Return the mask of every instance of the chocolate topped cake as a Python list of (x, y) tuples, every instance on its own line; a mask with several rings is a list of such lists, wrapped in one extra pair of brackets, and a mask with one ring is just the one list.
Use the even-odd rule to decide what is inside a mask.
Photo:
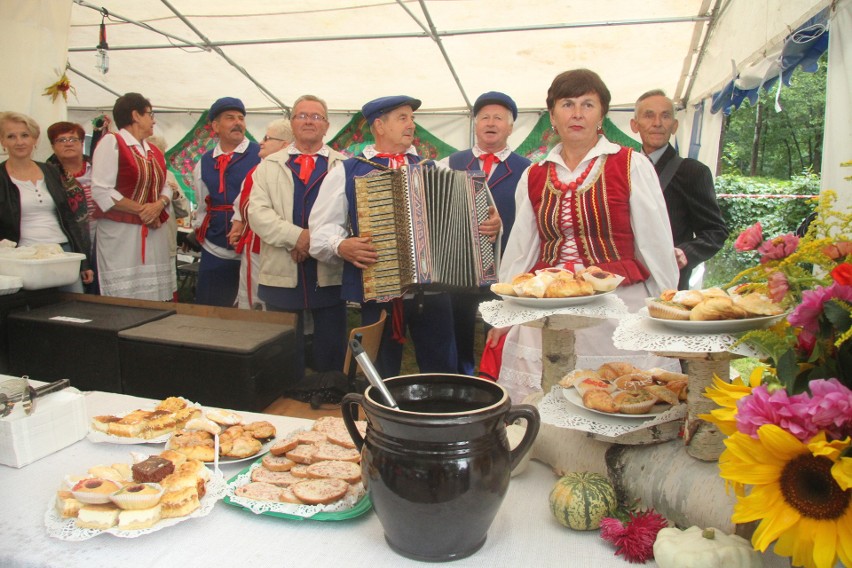
[(132, 467), (133, 480), (140, 483), (157, 483), (161, 481), (166, 477), (174, 472), (175, 468), (174, 464), (169, 460), (156, 456), (152, 456), (144, 461), (134, 464)]

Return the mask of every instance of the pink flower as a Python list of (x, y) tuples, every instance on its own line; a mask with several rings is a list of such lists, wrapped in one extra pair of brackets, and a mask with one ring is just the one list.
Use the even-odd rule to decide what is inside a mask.
[(833, 439), (842, 439), (852, 433), (852, 391), (846, 387), (835, 377), (827, 380), (821, 379), (811, 381), (808, 385), (812, 395), (807, 407), (807, 412), (816, 427), (827, 430)]
[(667, 527), (668, 523), (664, 517), (652, 510), (638, 513), (630, 513), (628, 521), (623, 524), (618, 519), (609, 517), (602, 519), (601, 524), (601, 537), (616, 546), (616, 556), (622, 555), (631, 563), (644, 563), (653, 557), (653, 545), (660, 530)]
[(761, 385), (753, 390), (751, 395), (738, 400), (736, 419), (738, 431), (757, 439), (757, 432), (760, 426), (767, 424), (774, 424), (784, 429), (801, 441), (807, 441), (821, 430), (813, 422), (809, 413), (809, 407), (810, 397), (805, 393), (789, 396), (785, 390), (779, 389), (770, 394), (765, 386)]
[(779, 260), (787, 257), (795, 251), (799, 242), (799, 237), (791, 233), (787, 233), (766, 241), (756, 249), (762, 255), (760, 261), (762, 264), (772, 260)]
[(804, 291), (802, 295), (802, 302), (787, 318), (791, 326), (800, 327), (814, 336), (819, 333), (819, 318), (823, 311), (825, 303), (836, 298), (852, 304), (852, 286), (846, 286), (835, 283), (827, 287), (817, 286), (813, 289)]
[(789, 286), (786, 275), (782, 272), (776, 271), (770, 274), (767, 279), (768, 289), (768, 295), (773, 302), (780, 303), (788, 292)]
[(762, 229), (760, 222), (759, 222), (743, 231), (736, 239), (734, 246), (737, 251), (743, 252), (756, 249), (763, 240)]

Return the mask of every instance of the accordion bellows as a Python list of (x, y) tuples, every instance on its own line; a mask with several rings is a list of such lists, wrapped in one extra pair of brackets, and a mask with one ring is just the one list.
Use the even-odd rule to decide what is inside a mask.
[(478, 225), (488, 217), (488, 206), (494, 204), (482, 173), (442, 169), (431, 165), (415, 164), (393, 170), (379, 171), (355, 179), (356, 205), (360, 237), (370, 237), (379, 254), (379, 261), (362, 272), (364, 300), (388, 301), (416, 288), (431, 290), (473, 289), (496, 283), (499, 254), (499, 238), (494, 244), (486, 237), (479, 234)]

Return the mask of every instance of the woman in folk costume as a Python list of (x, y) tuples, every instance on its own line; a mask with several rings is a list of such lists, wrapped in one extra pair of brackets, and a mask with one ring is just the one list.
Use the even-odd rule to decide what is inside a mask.
[[(228, 234), (229, 242), (240, 255), (240, 278), (237, 296), (237, 307), (241, 309), (265, 309), (265, 304), (257, 295), (260, 272), (260, 255), (261, 239), (251, 230), (248, 213), (249, 201), (254, 182), (253, 175), (258, 166), (254, 167), (244, 179), (240, 193), (233, 203), (234, 211), (231, 229)], [(262, 161), (270, 155), (287, 147), (294, 138), (289, 119), (281, 118), (271, 121), (267, 126), (266, 133), (261, 142), (258, 155)]]
[[(542, 162), (529, 167), (519, 181), (516, 193), (516, 218), (502, 261), (499, 281), (509, 282), (518, 274), (554, 266), (574, 269), (574, 265), (596, 266), (626, 278), (616, 292), (632, 313), (641, 308), (646, 297), (658, 295), (662, 289), (676, 287), (678, 275), (666, 207), (656, 174), (649, 160), (639, 153), (610, 142), (602, 134), (602, 124), (609, 107), (610, 93), (600, 77), (592, 71), (580, 69), (562, 73), (555, 78), (548, 91), (547, 100), (552, 126), (561, 139)], [(489, 334), (489, 343), (494, 346), (507, 331), (499, 380), (516, 401), (541, 388), (541, 329), (515, 325), (511, 328), (493, 329)], [(644, 352), (625, 351), (614, 348), (611, 338), (618, 320), (606, 319), (596, 326), (576, 331), (577, 368), (594, 369), (610, 361), (627, 361), (640, 368), (678, 365)]]
[(152, 135), (155, 121), (151, 103), (139, 93), (127, 93), (117, 100), (113, 109), (113, 120), (120, 131), (104, 136), (93, 153), (92, 180), (92, 196), (97, 206), (95, 216), (98, 220), (96, 234), (97, 265), (101, 295), (165, 301), (172, 300), (176, 286), (176, 273), (169, 254), (169, 237), (165, 222), (170, 215), (171, 191), (166, 182), (166, 166), (164, 156), (160, 150), (145, 140)]

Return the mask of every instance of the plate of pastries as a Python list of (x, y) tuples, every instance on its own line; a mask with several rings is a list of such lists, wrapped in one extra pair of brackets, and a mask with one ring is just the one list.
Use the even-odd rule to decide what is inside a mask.
[(157, 455), (134, 454), (135, 463), (119, 463), (93, 466), (84, 473), (77, 473), (66, 476), (51, 502), (44, 519), (50, 536), (66, 540), (84, 540), (105, 532), (121, 537), (135, 537), (167, 527), (191, 518), (206, 516), (225, 492), (225, 484), (220, 476), (216, 476), (200, 461), (188, 459), (177, 452), (167, 450)]
[(762, 293), (754, 292), (738, 293), (734, 290), (730, 294), (720, 288), (710, 288), (702, 290), (666, 290), (657, 298), (646, 298), (647, 315), (653, 320), (675, 330), (697, 333), (731, 333), (768, 327), (785, 316), (784, 308)]
[(642, 370), (626, 362), (611, 362), (603, 365), (596, 370), (575, 370), (569, 373), (559, 381), (564, 396), (572, 405), (601, 414), (629, 418), (646, 418), (653, 417), (686, 401), (688, 380), (687, 375), (657, 368)]
[(525, 273), (515, 276), (511, 282), (499, 282), (492, 285), (490, 289), (506, 302), (526, 307), (545, 308), (567, 307), (589, 303), (604, 295), (612, 293), (622, 281), (622, 277), (593, 266), (588, 268), (583, 268), (574, 272), (564, 268), (545, 268), (532, 273)]
[(202, 409), (197, 405), (181, 397), (168, 397), (160, 402), (152, 409), (137, 409), (121, 416), (111, 415), (94, 416), (91, 421), (88, 437), (89, 441), (119, 444), (164, 443), (175, 430), (182, 428), (191, 420), (202, 416)]
[[(313, 423), (311, 429), (295, 431), (271, 445), (269, 452), (228, 482), (228, 494), (225, 498), (226, 503), (250, 509), (255, 512), (284, 518), (321, 520), (326, 521), (353, 518), (366, 512), (372, 507), (361, 479), (361, 456), (340, 417), (322, 417)], [(366, 422), (358, 421), (357, 425), (363, 436), (366, 432)]]
[(220, 464), (250, 460), (266, 452), (273, 443), (276, 435), (276, 427), (268, 421), (246, 422), (241, 415), (232, 411), (219, 409), (205, 409), (201, 415), (188, 421), (183, 427), (174, 431), (168, 440), (166, 447), (184, 455), (189, 459), (198, 460), (205, 463), (213, 463), (217, 455)]

